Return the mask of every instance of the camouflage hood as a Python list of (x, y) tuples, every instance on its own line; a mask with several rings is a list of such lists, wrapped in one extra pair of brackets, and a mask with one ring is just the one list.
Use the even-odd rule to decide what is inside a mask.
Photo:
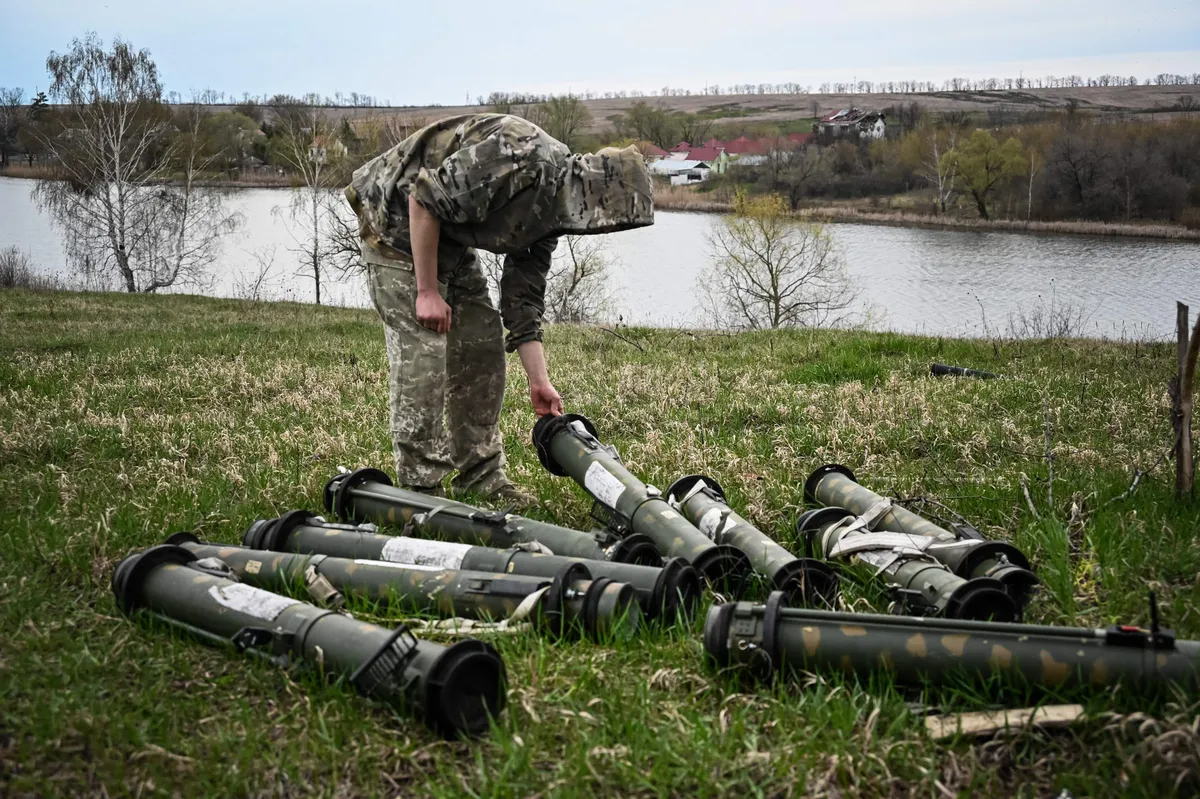
[(634, 146), (623, 148), (605, 148), (593, 154), (574, 154), (569, 157), (563, 171), (556, 199), (556, 215), (561, 232), (571, 234), (591, 234), (612, 232), (653, 225), (653, 191), (650, 176), (643, 158)]
[(410, 195), (442, 221), (442, 241), (503, 254), (520, 251), (559, 235), (605, 233), (653, 224), (653, 202), (649, 171), (636, 148), (607, 148), (595, 154), (571, 154), (566, 146), (529, 121), (510, 115), (482, 114), (448, 118), (428, 126), (356, 170), (345, 195), (360, 220), (361, 235), (372, 245), (410, 256), (407, 201)]

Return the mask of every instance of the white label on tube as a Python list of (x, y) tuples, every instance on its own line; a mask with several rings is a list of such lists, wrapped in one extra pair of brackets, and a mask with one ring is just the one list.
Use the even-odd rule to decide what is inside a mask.
[(589, 467), (585, 475), (584, 482), (586, 490), (594, 496), (601, 504), (610, 508), (615, 508), (619, 499), (625, 490), (625, 486), (598, 462), (593, 462)]
[(301, 603), (297, 600), (285, 597), (247, 585), (236, 583), (225, 586), (213, 586), (209, 588), (209, 593), (217, 603), (229, 609), (267, 621), (273, 621), (287, 608)]
[(420, 539), (403, 536), (392, 538), (385, 544), (381, 553), (381, 559), (395, 563), (422, 566), (430, 566), (442, 569), (459, 569), (465, 556), (472, 547), (466, 544)]

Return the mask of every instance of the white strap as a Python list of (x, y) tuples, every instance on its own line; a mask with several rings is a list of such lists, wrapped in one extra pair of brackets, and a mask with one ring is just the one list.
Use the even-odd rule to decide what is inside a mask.
[(547, 586), (527, 596), (523, 600), (509, 617), (498, 622), (490, 622), (473, 619), (454, 618), (435, 620), (415, 620), (407, 624), (410, 628), (414, 628), (459, 634), (472, 634), (482, 632), (492, 632), (507, 633), (518, 632), (528, 626), (527, 620), (551, 586)]
[(847, 528), (845, 532), (854, 532), (860, 529), (873, 530), (876, 523), (892, 509), (892, 498), (883, 497), (863, 513), (853, 520)]
[(922, 553), (938, 541), (936, 539), (922, 536), (891, 532), (879, 532), (877, 533), (862, 533), (843, 535), (828, 554), (830, 558), (844, 557), (868, 550), (883, 549), (910, 550), (918, 554)]

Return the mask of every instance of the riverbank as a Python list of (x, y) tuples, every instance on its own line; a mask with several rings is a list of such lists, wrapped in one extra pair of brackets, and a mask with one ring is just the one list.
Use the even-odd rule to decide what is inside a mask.
[[(815, 222), (861, 224), (940, 230), (970, 230), (1151, 238), (1184, 241), (1200, 241), (1200, 229), (1165, 223), (1113, 223), (1081, 220), (1037, 221), (1002, 219), (983, 220), (977, 218), (920, 214), (905, 210), (880, 210), (849, 202), (843, 204), (803, 208), (795, 212), (798, 219)], [(729, 213), (732, 208), (730, 199), (680, 186), (655, 186), (655, 204), (657, 209), (664, 210), (719, 214)], [(300, 187), (295, 176), (263, 173), (240, 178), (199, 181), (199, 185), (231, 189), (283, 189)], [(0, 171), (0, 176), (29, 180), (52, 179), (54, 174), (45, 168), (16, 165)]]
[[(865, 224), (940, 230), (969, 230), (1150, 238), (1187, 241), (1200, 241), (1200, 230), (1174, 224), (1156, 223), (1114, 223), (1083, 220), (1067, 220), (1051, 221), (998, 219), (984, 220), (978, 218), (930, 215), (898, 210), (879, 210), (847, 202), (843, 204), (801, 208), (794, 213), (798, 219), (823, 223)], [(658, 187), (654, 190), (656, 209), (705, 213), (730, 213), (733, 207), (729, 200), (680, 186)]]
[[(0, 620), (9, 633), (0, 661), (0, 793), (15, 796), (118, 794), (249, 795), (318, 790), (349, 797), (372, 795), (487, 796), (834, 795), (1112, 795), (1166, 795), (1197, 790), (1198, 706), (1125, 696), (1089, 700), (1087, 718), (1066, 733), (1027, 733), (1005, 742), (931, 741), (921, 713), (986, 709), (994, 698), (934, 687), (921, 694), (900, 693), (883, 678), (869, 686), (832, 674), (775, 688), (737, 682), (702, 663), (698, 622), (613, 647), (582, 642), (551, 645), (527, 632), (494, 637), (508, 668), (509, 705), (490, 737), (473, 745), (439, 742), (418, 724), (305, 672), (288, 672), (124, 619), (113, 602), (108, 579), (121, 557), (184, 529), (216, 542), (236, 542), (252, 520), (297, 508), (320, 509), (323, 483), (341, 465), (392, 469), (387, 421), (386, 357), (374, 311), (189, 297), (6, 292), (0, 300), (0, 582)], [(570, 411), (586, 414), (634, 471), (660, 487), (686, 473), (718, 477), (738, 510), (789, 545), (806, 475), (822, 462), (846, 462), (865, 483), (898, 496), (933, 498), (967, 517), (990, 537), (1009, 538), (1030, 555), (1045, 585), (1027, 620), (1093, 627), (1120, 621), (1147, 624), (1146, 586), (1157, 590), (1164, 624), (1184, 638), (1200, 637), (1196, 509), (1173, 502), (1166, 467), (1153, 468), (1170, 437), (1166, 383), (1173, 369), (1174, 344), (982, 341), (853, 332), (807, 331), (717, 335), (653, 329), (622, 329), (629, 343), (596, 328), (554, 325), (546, 333), (552, 373)], [(548, 475), (527, 443), (533, 421), (515, 356), (509, 356), (510, 386), (501, 419), (513, 478), (540, 497), (539, 518), (588, 525), (590, 503), (570, 481)], [(933, 360), (1003, 373), (1006, 381), (929, 378)], [(886, 596), (847, 581), (847, 600), (858, 610), (885, 608)], [(393, 625), (370, 609), (354, 605), (355, 615)], [(1031, 511), (1020, 486), (1029, 477)], [(1127, 492), (1136, 468), (1148, 471)]]

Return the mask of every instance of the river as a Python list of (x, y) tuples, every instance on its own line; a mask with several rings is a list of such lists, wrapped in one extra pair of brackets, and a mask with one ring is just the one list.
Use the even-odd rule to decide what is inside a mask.
[[(833, 223), (828, 228), (859, 290), (856, 312), (874, 328), (926, 334), (976, 336), (996, 332), (1022, 332), (1021, 314), (1028, 316), (1053, 305), (1077, 318), (1082, 336), (1148, 339), (1172, 335), (1176, 299), (1200, 306), (1200, 244), (1167, 240), (955, 230), (951, 231)], [(632, 323), (668, 326), (705, 323), (697, 302), (697, 281), (710, 258), (707, 236), (718, 216), (660, 210), (654, 226), (604, 237), (616, 312)], [(239, 232), (227, 238), (206, 294), (240, 297), (263, 264), (274, 258), (274, 266), (259, 293), (264, 298), (312, 302), (313, 282), (300, 273), (288, 212), (288, 190), (250, 189), (233, 191), (229, 202), (246, 220)], [(30, 199), (31, 181), (0, 177), (0, 248), (15, 245), (28, 254), (39, 271), (69, 279), (60, 235)], [(328, 281), (323, 289), (327, 302), (360, 307), (370, 304), (360, 277)]]

